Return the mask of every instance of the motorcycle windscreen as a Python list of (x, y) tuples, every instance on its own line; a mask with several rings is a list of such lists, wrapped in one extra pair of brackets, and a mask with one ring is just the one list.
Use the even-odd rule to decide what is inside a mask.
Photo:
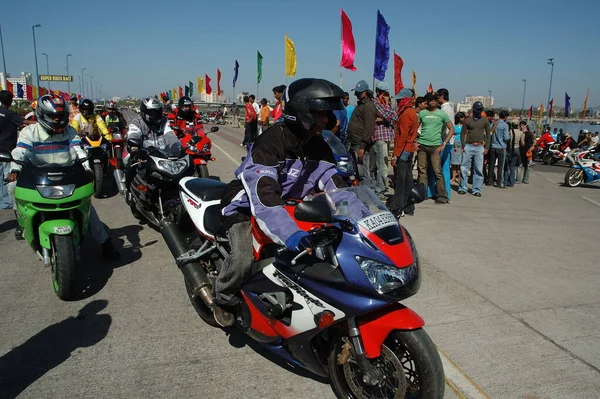
[(43, 143), (35, 143), (30, 150), (30, 156), (29, 160), (34, 167), (45, 167), (68, 166), (72, 166), (77, 158), (77, 154), (74, 147), (70, 146), (70, 140), (66, 140), (61, 142)]
[(181, 156), (183, 149), (183, 147), (179, 139), (174, 132), (168, 132), (161, 135), (151, 135), (144, 140), (143, 144), (144, 148), (153, 148), (160, 152), (164, 157), (168, 158), (177, 157), (177, 158)]

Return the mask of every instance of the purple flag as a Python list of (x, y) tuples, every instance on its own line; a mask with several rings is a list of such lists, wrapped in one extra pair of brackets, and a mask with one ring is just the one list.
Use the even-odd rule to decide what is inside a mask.
[(233, 84), (234, 89), (238, 78), (238, 76), (239, 64), (237, 60), (236, 59), (235, 63), (234, 71)]
[(21, 84), (17, 83), (17, 97), (20, 98), (24, 98), (24, 94), (23, 87)]
[(185, 96), (189, 96), (189, 92), (190, 92), (189, 86), (185, 85)]
[(377, 23), (376, 36), (375, 51), (374, 72), (373, 76), (382, 82), (385, 78), (385, 74), (387, 70), (390, 53), (389, 50), (389, 43), (388, 36), (390, 29), (379, 10), (377, 12)]
[(570, 102), (570, 98), (566, 92), (565, 93), (565, 117), (568, 117), (569, 115)]

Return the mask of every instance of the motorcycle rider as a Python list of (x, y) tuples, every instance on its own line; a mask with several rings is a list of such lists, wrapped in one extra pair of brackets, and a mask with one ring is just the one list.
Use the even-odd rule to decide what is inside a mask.
[(191, 98), (187, 96), (183, 96), (178, 101), (178, 107), (168, 114), (167, 118), (170, 126), (179, 136), (183, 135), (183, 130), (187, 128), (198, 126), (202, 127), (203, 125), (201, 117), (196, 111), (195, 106)]
[(230, 310), (240, 301), (239, 292), (241, 285), (248, 275), (250, 266), (249, 258), (253, 252), (250, 216), (254, 216), (262, 231), (277, 244), (284, 245), (289, 251), (299, 252), (311, 247), (312, 238), (310, 234), (300, 229), (284, 208), (284, 200), (288, 198), (301, 198), (316, 191), (322, 191), (339, 187), (348, 187), (337, 173), (331, 150), (320, 134), (325, 129), (330, 130), (337, 122), (333, 111), (344, 109), (342, 102), (344, 91), (331, 82), (321, 79), (299, 79), (290, 84), (285, 94), (284, 123), (269, 128), (250, 145), (248, 155), (235, 172), (236, 179), (229, 183), (221, 202), (223, 206), (223, 229), (227, 231), (231, 252), (224, 262), (215, 283), (215, 297), (214, 318), (222, 327), (231, 326), (235, 320)]
[(555, 139), (552, 136), (549, 129), (547, 129), (537, 142), (537, 144), (541, 149), (542, 147), (542, 152), (540, 156), (545, 165), (547, 162), (544, 161), (545, 156), (548, 152), (551, 145), (555, 143)]
[[(171, 135), (175, 136), (175, 142), (180, 145), (179, 140), (170, 126), (166, 117), (163, 116), (163, 105), (155, 98), (146, 98), (141, 100), (140, 109), (140, 115), (131, 121), (128, 127), (128, 131), (126, 137), (128, 141), (132, 139), (136, 140), (140, 140), (144, 148), (151, 146), (155, 147), (159, 149), (163, 149), (170, 144), (166, 136)], [(124, 157), (126, 185), (126, 200), (129, 205), (133, 205), (129, 188), (131, 182), (135, 176), (137, 168), (131, 167), (132, 161), (139, 149), (139, 148), (127, 146), (128, 153)]]
[(117, 110), (116, 105), (113, 101), (109, 101), (107, 108), (107, 114), (104, 120), (107, 128), (116, 127), (118, 128), (120, 134), (127, 127), (125, 119), (121, 112)]
[(80, 113), (74, 116), (70, 123), (70, 124), (80, 136), (86, 136), (95, 137), (99, 134), (103, 136), (108, 141), (112, 141), (112, 135), (108, 129), (104, 121), (100, 115), (95, 114), (94, 109), (94, 103), (88, 99), (84, 99), (79, 106)]
[[(69, 114), (68, 106), (65, 100), (55, 95), (44, 95), (38, 101), (36, 109), (37, 124), (30, 125), (24, 128), (20, 133), (16, 148), (12, 152), (13, 159), (25, 162), (30, 162), (34, 159), (36, 163), (44, 162), (58, 164), (69, 162), (71, 157), (65, 154), (66, 142), (74, 158), (84, 159), (88, 156), (81, 147), (81, 141), (74, 128), (68, 124)], [(92, 238), (101, 245), (102, 255), (106, 260), (113, 261), (120, 259), (120, 254), (114, 247), (92, 204), (90, 208), (89, 223), (89, 233)], [(13, 207), (16, 213), (16, 205), (14, 199), (14, 191), (17, 179), (22, 167), (14, 162), (11, 162), (11, 171), (8, 177), (9, 182), (9, 192), (13, 201)], [(22, 239), (22, 229), (18, 226), (15, 232), (16, 239)]]

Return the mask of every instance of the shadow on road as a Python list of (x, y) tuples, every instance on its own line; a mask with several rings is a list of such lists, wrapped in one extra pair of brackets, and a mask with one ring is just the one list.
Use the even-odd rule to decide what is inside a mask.
[(11, 219), (4, 222), (0, 223), (0, 233), (3, 233), (7, 231), (13, 230), (16, 228), (17, 224), (16, 220), (15, 219)]
[(329, 384), (329, 380), (300, 367), (297, 367), (288, 363), (282, 358), (273, 353), (260, 344), (253, 340), (236, 328), (230, 328), (225, 331), (229, 334), (229, 344), (236, 348), (242, 348), (247, 345), (254, 351), (268, 360), (282, 368), (301, 377), (308, 378), (324, 384)]
[(82, 256), (82, 279), (80, 283), (81, 293), (76, 299), (79, 300), (91, 297), (101, 291), (111, 277), (114, 269), (130, 264), (140, 259), (142, 256), (141, 248), (152, 245), (158, 241), (154, 240), (142, 245), (140, 241), (139, 234), (143, 227), (139, 225), (131, 225), (110, 230), (110, 235), (115, 246), (121, 255), (121, 259), (115, 262), (111, 262), (105, 261), (101, 256), (100, 246), (92, 240), (86, 240), (81, 250)]
[(84, 306), (75, 317), (70, 317), (46, 328), (0, 358), (0, 398), (14, 398), (49, 371), (66, 361), (76, 349), (93, 346), (105, 338), (112, 322), (111, 315), (97, 313), (106, 308), (108, 302), (104, 300), (95, 300)]

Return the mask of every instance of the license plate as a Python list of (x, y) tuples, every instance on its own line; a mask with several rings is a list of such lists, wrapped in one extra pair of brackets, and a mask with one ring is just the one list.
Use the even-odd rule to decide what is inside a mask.
[(55, 226), (54, 228), (54, 232), (57, 234), (67, 234), (71, 233), (72, 229), (71, 226)]

